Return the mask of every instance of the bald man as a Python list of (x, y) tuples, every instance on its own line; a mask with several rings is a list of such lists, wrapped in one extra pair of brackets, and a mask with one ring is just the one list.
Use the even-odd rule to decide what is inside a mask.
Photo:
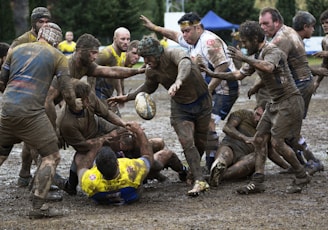
[[(127, 28), (119, 27), (114, 31), (113, 42), (112, 44), (108, 46), (101, 50), (96, 61), (97, 64), (105, 66), (125, 66), (126, 54), (130, 41), (130, 32)], [(96, 95), (102, 100), (104, 101), (112, 96), (115, 88), (117, 95), (124, 95), (124, 84), (123, 80), (117, 79), (102, 79), (98, 78), (100, 79), (96, 79), (96, 83), (95, 87), (96, 91)], [(119, 115), (117, 106), (109, 108)]]

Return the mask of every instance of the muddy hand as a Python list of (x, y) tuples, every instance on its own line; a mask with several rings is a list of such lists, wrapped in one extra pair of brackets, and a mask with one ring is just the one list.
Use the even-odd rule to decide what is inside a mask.
[(328, 51), (319, 51), (321, 52), (314, 53), (312, 56), (320, 58), (324, 58), (328, 57)]
[(175, 80), (177, 81), (173, 84), (171, 86), (168, 91), (168, 94), (171, 96), (175, 96), (176, 92), (180, 89), (182, 83), (181, 80)]
[(243, 53), (238, 49), (234, 47), (230, 46), (228, 48), (228, 55), (232, 58), (237, 60), (242, 61), (243, 55)]
[(107, 99), (106, 102), (110, 105), (117, 105), (118, 103), (121, 104), (127, 101), (127, 95), (120, 95), (122, 96), (118, 96), (112, 97)]

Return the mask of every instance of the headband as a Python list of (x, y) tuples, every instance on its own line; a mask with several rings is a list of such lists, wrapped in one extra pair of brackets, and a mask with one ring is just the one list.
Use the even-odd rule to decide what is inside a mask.
[(188, 20), (184, 21), (183, 21), (179, 23), (181, 29), (183, 29), (190, 26), (194, 26), (199, 25), (201, 24), (199, 20), (198, 22), (197, 20), (193, 22), (192, 22)]

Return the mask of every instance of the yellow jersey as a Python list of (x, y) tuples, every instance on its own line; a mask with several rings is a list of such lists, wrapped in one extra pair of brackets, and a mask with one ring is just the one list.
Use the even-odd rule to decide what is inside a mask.
[(139, 192), (139, 188), (148, 174), (150, 167), (148, 159), (143, 157), (137, 159), (121, 158), (118, 159), (119, 171), (120, 171), (119, 176), (111, 180), (107, 180), (103, 178), (102, 174), (98, 170), (96, 165), (90, 169), (84, 172), (81, 181), (81, 187), (84, 192), (90, 197), (98, 203), (105, 204), (121, 204), (130, 203), (139, 199), (140, 195)]
[(76, 43), (73, 41), (70, 43), (66, 42), (68, 41), (66, 40), (63, 41), (58, 44), (58, 49), (66, 55), (70, 55), (71, 54), (75, 51), (76, 47)]

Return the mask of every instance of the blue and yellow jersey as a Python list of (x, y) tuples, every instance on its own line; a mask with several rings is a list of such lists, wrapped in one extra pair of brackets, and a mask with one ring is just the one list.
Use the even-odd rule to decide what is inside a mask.
[(139, 188), (142, 184), (148, 173), (150, 168), (149, 160), (143, 157), (142, 157), (137, 159), (119, 158), (118, 161), (119, 169), (120, 173), (118, 177), (112, 180), (108, 180), (104, 179), (102, 175), (99, 171), (96, 166), (86, 171), (83, 175), (81, 181), (81, 187), (84, 192), (90, 197), (98, 203), (105, 204), (121, 204), (130, 203), (139, 199)]
[(66, 55), (70, 55), (71, 54), (75, 51), (76, 47), (76, 43), (73, 41), (70, 43), (69, 43), (66, 40), (62, 41), (62, 42), (58, 44), (58, 49), (63, 53)]

